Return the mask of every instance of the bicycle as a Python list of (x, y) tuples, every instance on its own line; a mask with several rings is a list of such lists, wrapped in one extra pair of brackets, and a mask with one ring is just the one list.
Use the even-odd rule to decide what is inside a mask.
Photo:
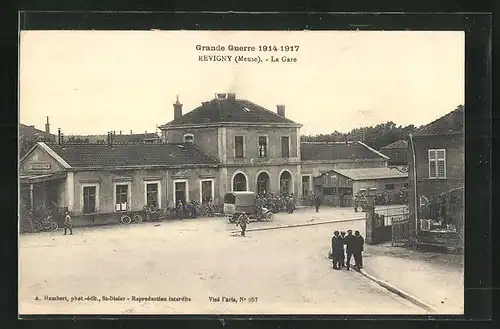
[(59, 225), (52, 218), (52, 216), (46, 216), (48, 217), (43, 217), (35, 222), (35, 232), (45, 231), (46, 232), (53, 232), (58, 230), (59, 229)]
[(120, 218), (120, 222), (123, 224), (127, 225), (132, 223), (133, 222), (138, 224), (143, 222), (143, 218), (140, 213), (135, 213), (131, 215), (133, 216), (132, 217), (128, 214), (123, 214)]

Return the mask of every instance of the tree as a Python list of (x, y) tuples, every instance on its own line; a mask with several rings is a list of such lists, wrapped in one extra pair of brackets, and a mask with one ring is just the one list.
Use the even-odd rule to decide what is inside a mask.
[(384, 146), (402, 139), (406, 138), (410, 132), (414, 132), (417, 128), (413, 125), (410, 125), (403, 127), (401, 125), (397, 126), (394, 122), (388, 120), (388, 122), (366, 127), (355, 128), (346, 133), (343, 133), (336, 131), (330, 134), (321, 134), (317, 135), (301, 136), (301, 141), (310, 142), (333, 142), (356, 141), (361, 141), (374, 148), (379, 149)]

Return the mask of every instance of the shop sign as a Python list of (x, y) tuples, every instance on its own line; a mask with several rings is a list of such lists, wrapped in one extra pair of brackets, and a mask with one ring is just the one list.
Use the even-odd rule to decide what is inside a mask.
[(44, 170), (50, 170), (51, 168), (51, 164), (49, 163), (32, 163), (30, 169), (35, 171)]

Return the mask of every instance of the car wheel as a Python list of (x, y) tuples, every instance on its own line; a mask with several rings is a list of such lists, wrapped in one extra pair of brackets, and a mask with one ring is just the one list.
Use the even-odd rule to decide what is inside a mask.
[(139, 214), (135, 214), (133, 217), (133, 221), (136, 223), (142, 223), (143, 221), (143, 217)]
[(130, 217), (131, 216), (126, 215), (122, 215), (120, 219), (121, 223), (126, 224), (130, 224), (132, 220)]

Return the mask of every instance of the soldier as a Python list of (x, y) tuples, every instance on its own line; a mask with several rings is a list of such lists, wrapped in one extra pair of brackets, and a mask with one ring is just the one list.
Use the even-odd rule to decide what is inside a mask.
[(176, 210), (178, 219), (182, 219), (184, 216), (184, 206), (181, 200), (179, 200), (177, 204)]
[(287, 201), (288, 209), (289, 214), (293, 214), (294, 210), (294, 199), (293, 194), (290, 194)]
[(360, 199), (359, 194), (356, 194), (354, 197), (353, 204), (354, 202), (354, 211), (357, 212), (358, 212), (358, 210)]
[(344, 239), (346, 247), (347, 260), (346, 261), (346, 269), (349, 270), (350, 268), (350, 262), (353, 255), (356, 250), (356, 245), (358, 241), (358, 239), (351, 233), (353, 233), (351, 229), (347, 230), (347, 235)]
[(359, 270), (363, 268), (363, 264), (362, 253), (364, 250), (364, 238), (361, 236), (359, 231), (355, 231), (354, 235), (355, 235), (357, 243), (355, 244), (354, 257), (355, 262), (356, 270)]
[(319, 196), (315, 195), (314, 202), (315, 208), (317, 213), (318, 211), (319, 213), (319, 209), (321, 205), (321, 198)]
[(71, 217), (68, 212), (68, 211), (65, 212), (64, 227), (64, 234), (62, 235), (66, 235), (67, 233), (68, 228), (70, 232), (69, 235), (72, 235), (72, 221)]
[(361, 196), (360, 204), (361, 202), (362, 212), (366, 212), (367, 200), (366, 196), (363, 193)]
[(238, 223), (237, 223), (241, 228), (241, 236), (244, 237), (245, 237), (245, 235), (247, 224), (249, 224), (249, 219), (246, 213), (242, 213), (239, 217), (238, 219)]
[(255, 201), (255, 209), (254, 209), (256, 214), (257, 220), (261, 220), (262, 218), (262, 209), (265, 205), (265, 201), (262, 196), (259, 196)]

